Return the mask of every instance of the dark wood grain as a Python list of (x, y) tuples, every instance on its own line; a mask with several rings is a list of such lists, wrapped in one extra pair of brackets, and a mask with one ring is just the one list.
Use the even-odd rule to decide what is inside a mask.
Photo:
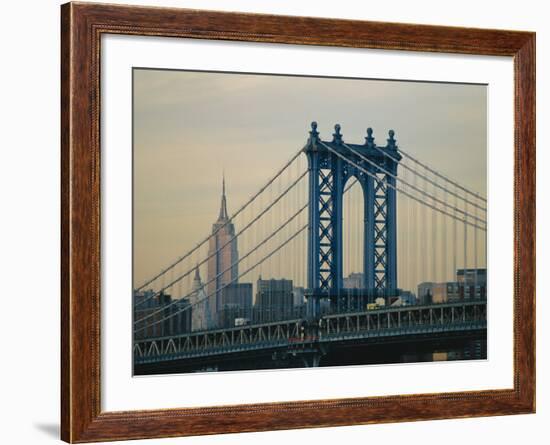
[[(61, 168), (62, 233), (61, 254), (61, 330), (61, 431), (62, 439), (69, 442), (81, 442), (316, 427), (447, 418), (533, 413), (535, 406), (535, 34), (527, 32), (477, 29), (264, 15), (227, 13), (178, 9), (71, 3), (62, 6), (61, 85), (61, 143), (62, 147)], [(513, 56), (515, 69), (515, 137), (514, 366), (514, 389), (503, 390), (344, 399), (168, 410), (120, 412), (100, 412), (100, 211), (99, 80), (100, 38), (103, 33), (111, 33), (329, 46)]]

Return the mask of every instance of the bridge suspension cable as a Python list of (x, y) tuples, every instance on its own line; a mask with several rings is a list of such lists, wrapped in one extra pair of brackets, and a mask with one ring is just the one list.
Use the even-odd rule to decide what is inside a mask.
[[(486, 232), (486, 227), (483, 227), (473, 222), (468, 221), (464, 218), (457, 217), (447, 211), (425, 201), (423, 201), (418, 197), (413, 195), (402, 188), (391, 184), (385, 179), (381, 179), (371, 172), (338, 152), (322, 141), (318, 142), (338, 157), (354, 166), (365, 174), (373, 178), (378, 182), (384, 182), (386, 186), (387, 186), (403, 194), (425, 206), (429, 207), (452, 218), (455, 218), (464, 223), (472, 226)], [(451, 206), (454, 211), (465, 213), (461, 210)], [(429, 194), (428, 196), (433, 199)]]
[[(476, 216), (468, 214), (467, 212), (457, 208), (445, 201), (440, 199), (426, 191), (421, 189), (410, 183), (399, 178), (395, 175), (390, 172), (386, 169), (379, 165), (348, 145), (342, 142), (342, 145), (348, 149), (354, 154), (359, 157), (364, 161), (376, 168), (381, 172), (389, 176), (403, 184), (418, 192), (425, 196), (430, 198), (433, 202), (437, 202), (444, 206), (463, 214), (465, 217), (468, 216), (474, 220), (482, 223), (486, 223), (485, 220)], [(324, 142), (320, 141), (323, 146), (328, 147)]]
[[(379, 147), (375, 145), (372, 146), (380, 153), (391, 160), (399, 164), (403, 168), (413, 173), (434, 186), (455, 197), (471, 205), (476, 208), (486, 212), (487, 210), (485, 206), (477, 204), (475, 202), (468, 200), (467, 195), (463, 197), (457, 193), (438, 183), (430, 178), (426, 175), (422, 174), (414, 168), (410, 167), (405, 163), (401, 162), (396, 158), (389, 153), (383, 150)], [(479, 200), (481, 198), (478, 193), (472, 192)], [(438, 177), (441, 175), (433, 173)]]
[(460, 189), (469, 195), (474, 197), (479, 200), (486, 203), (487, 199), (481, 196), (476, 192), (470, 190), (464, 186), (460, 184), (439, 172), (422, 162), (417, 159), (402, 149), (398, 148), (398, 152), (408, 159), (424, 168), (431, 173), (438, 177)]
[(168, 266), (163, 269), (157, 274), (140, 285), (135, 291), (140, 291), (174, 268), (177, 265), (189, 257), (196, 251), (205, 244), (222, 229), (230, 223), (241, 213), (277, 179), (300, 155), (302, 152), (302, 148), (296, 152), (284, 166), (270, 179), (244, 204), (229, 218), (212, 233), (201, 241), (194, 247), (182, 256), (177, 259)]
[(203, 260), (173, 280), (156, 292), (136, 304), (137, 307), (154, 298), (164, 291), (170, 288), (192, 273), (198, 265), (200, 266), (216, 255), (253, 225), (269, 211), (276, 204), (285, 196), (304, 178), (307, 173), (306, 169), (303, 173), (272, 201), (270, 205), (263, 210), (238, 232), (215, 251), (210, 254)]

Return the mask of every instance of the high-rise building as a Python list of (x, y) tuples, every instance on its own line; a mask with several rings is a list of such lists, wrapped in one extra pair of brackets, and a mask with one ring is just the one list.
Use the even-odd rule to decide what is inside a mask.
[(418, 302), (421, 304), (433, 304), (451, 302), (456, 302), (460, 299), (458, 287), (458, 283), (454, 282), (423, 282), (418, 285)]
[(218, 327), (230, 327), (235, 325), (235, 319), (250, 319), (252, 310), (252, 283), (232, 283), (225, 286), (221, 291), (221, 308), (218, 314)]
[(487, 274), (487, 269), (457, 269), (457, 280), (460, 294), (462, 299), (480, 299), (486, 298)]
[(134, 340), (140, 340), (149, 338), (176, 335), (190, 332), (192, 320), (192, 307), (190, 307), (190, 300), (186, 298), (182, 298), (178, 300), (173, 300), (171, 296), (163, 292), (157, 293), (151, 290), (143, 292), (134, 292), (134, 319), (135, 327)]
[(199, 268), (197, 265), (195, 272), (192, 288), (192, 294), (190, 300), (193, 305), (192, 316), (192, 330), (196, 331), (209, 329), (213, 327), (213, 323), (210, 305), (210, 300), (207, 296), (205, 289), (200, 276)]
[(223, 288), (221, 292), (221, 303), (222, 307), (232, 306), (237, 307), (244, 309), (250, 309), (252, 306), (252, 283), (231, 283)]
[(274, 279), (264, 280), (260, 277), (257, 282), (257, 290), (255, 304), (255, 311), (260, 321), (266, 322), (291, 318), (294, 311), (293, 281), (285, 279)]
[(207, 292), (210, 302), (210, 307), (212, 311), (214, 320), (222, 307), (222, 289), (227, 285), (231, 283), (236, 283), (238, 279), (238, 257), (237, 240), (235, 237), (235, 229), (233, 224), (229, 219), (227, 208), (225, 189), (225, 178), (223, 178), (221, 204), (218, 218), (212, 227), (212, 235), (209, 241), (207, 285)]

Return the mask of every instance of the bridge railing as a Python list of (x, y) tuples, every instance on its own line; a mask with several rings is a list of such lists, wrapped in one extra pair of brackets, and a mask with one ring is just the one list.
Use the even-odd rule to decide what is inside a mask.
[(333, 314), (324, 316), (317, 320), (298, 319), (190, 333), (172, 337), (162, 337), (134, 342), (134, 355), (136, 362), (147, 362), (197, 357), (209, 355), (221, 355), (234, 352), (281, 347), (298, 347), (317, 342), (374, 337), (382, 335), (414, 335), (418, 333), (434, 333), (460, 330), (481, 329), (486, 327), (486, 300), (438, 304), (422, 306), (409, 306), (382, 308), (368, 311)]
[(346, 334), (377, 330), (401, 330), (408, 331), (420, 326), (429, 326), (434, 327), (455, 325), (482, 324), (486, 325), (486, 300), (457, 303), (448, 303), (419, 306), (411, 306), (382, 308), (361, 313), (353, 312), (342, 314), (335, 314), (323, 317), (320, 321), (320, 335), (327, 337), (334, 337), (342, 333)]

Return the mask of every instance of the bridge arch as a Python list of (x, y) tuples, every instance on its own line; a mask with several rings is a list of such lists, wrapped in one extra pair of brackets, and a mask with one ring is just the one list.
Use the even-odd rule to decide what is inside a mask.
[[(388, 144), (384, 147), (376, 147), (372, 129), (368, 129), (364, 144), (346, 144), (340, 130), (340, 125), (336, 125), (332, 141), (321, 140), (316, 123), (312, 122), (310, 136), (304, 149), (308, 159), (309, 185), (308, 289), (307, 297), (313, 299), (314, 313), (319, 313), (321, 299), (338, 300), (343, 288), (343, 248), (342, 227), (345, 186), (350, 177), (356, 177), (364, 192), (364, 231), (363, 254), (364, 296), (372, 300), (377, 296), (396, 296), (397, 290), (396, 202), (395, 183), (398, 163), (400, 159), (393, 131), (389, 132)], [(386, 158), (384, 151), (392, 156)]]

